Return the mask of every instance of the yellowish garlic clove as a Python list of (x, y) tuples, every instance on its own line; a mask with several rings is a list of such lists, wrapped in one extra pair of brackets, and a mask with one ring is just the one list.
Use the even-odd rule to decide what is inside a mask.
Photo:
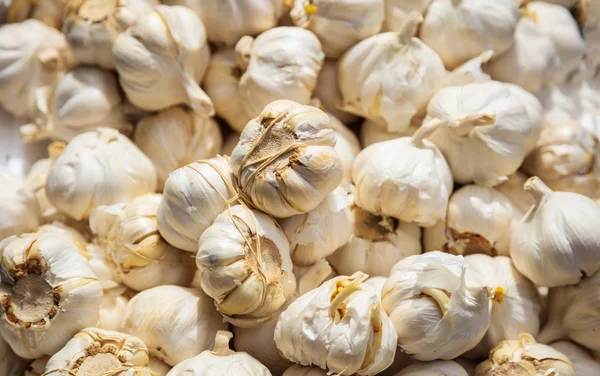
[(282, 376), (324, 376), (328, 375), (328, 372), (318, 367), (314, 366), (304, 366), (300, 364), (295, 364), (287, 369), (283, 372)]

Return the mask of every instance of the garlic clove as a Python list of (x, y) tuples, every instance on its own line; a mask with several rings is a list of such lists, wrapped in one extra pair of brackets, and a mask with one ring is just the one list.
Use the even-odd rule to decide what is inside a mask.
[(472, 83), (491, 81), (491, 77), (483, 71), (483, 65), (490, 61), (495, 54), (495, 50), (485, 50), (477, 56), (465, 62), (456, 68), (447, 76), (448, 86), (460, 86)]
[(295, 364), (287, 369), (283, 372), (282, 376), (324, 376), (328, 375), (328, 372), (318, 367), (312, 366), (303, 366), (300, 364)]
[(418, 129), (421, 125), (411, 125), (406, 131), (402, 132), (389, 132), (383, 129), (382, 129), (380, 125), (369, 120), (365, 120), (362, 124), (360, 131), (360, 142), (364, 149), (365, 148), (375, 143), (391, 140), (398, 138), (405, 137), (411, 137)]
[(350, 184), (352, 181), (352, 170), (354, 162), (361, 149), (360, 144), (358, 139), (351, 129), (346, 126), (334, 116), (328, 112), (328, 115), (330, 120), (329, 127), (336, 131), (336, 142), (334, 148), (342, 163), (343, 169), (343, 174), (342, 183)]

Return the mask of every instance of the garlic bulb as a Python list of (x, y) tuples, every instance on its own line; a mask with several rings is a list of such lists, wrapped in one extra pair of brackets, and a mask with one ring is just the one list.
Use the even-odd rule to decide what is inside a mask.
[(520, 375), (541, 376), (553, 374), (563, 376), (576, 376), (575, 369), (567, 357), (558, 351), (548, 346), (536, 342), (534, 338), (528, 334), (521, 334), (518, 340), (501, 341), (490, 353), (490, 359), (485, 361), (478, 365), (475, 371), (475, 376), (502, 375)]
[(74, 138), (67, 146), (64, 152), (55, 162), (48, 175), (46, 185), (46, 194), (51, 204), (59, 210), (77, 220), (89, 217), (91, 210), (98, 205), (108, 205), (128, 200), (144, 194), (153, 192), (156, 188), (156, 172), (152, 163), (129, 139), (114, 129), (106, 128), (99, 128), (95, 131), (87, 132)]
[(456, 0), (433, 0), (427, 11), (419, 36), (423, 41), (437, 52), (444, 62), (447, 68), (453, 69), (486, 50), (492, 50), (497, 54), (502, 54), (513, 44), (513, 37), (519, 16), (517, 6), (513, 0), (472, 1)]
[(385, 0), (385, 10), (384, 31), (400, 31), (405, 23), (410, 18), (412, 11), (422, 15), (425, 13), (432, 0)]
[(367, 118), (387, 127), (389, 132), (401, 132), (408, 128), (413, 118), (422, 116), (430, 99), (444, 84), (447, 74), (442, 61), (435, 51), (414, 36), (417, 28), (422, 19), (419, 15), (411, 14), (402, 31), (381, 33), (366, 39), (351, 48), (339, 61), (339, 86), (344, 101), (339, 109)]
[(241, 135), (239, 143), (232, 152), (230, 163), (233, 173), (236, 178), (238, 189), (244, 200), (260, 210), (274, 217), (283, 218), (308, 212), (318, 206), (322, 202), (326, 195), (335, 189), (341, 181), (343, 173), (341, 161), (334, 149), (336, 134), (328, 128), (329, 118), (323, 111), (311, 106), (306, 106), (287, 100), (278, 100), (267, 105), (258, 117), (249, 122)]
[(47, 25), (59, 30), (63, 22), (63, 12), (67, 0), (45, 0), (41, 1), (37, 0), (11, 0), (9, 1), (5, 1), (2, 5), (7, 7), (7, 23), (11, 23), (22, 22), (30, 18), (31, 18), (41, 21)]
[(127, 305), (122, 321), (122, 330), (143, 340), (148, 347), (151, 355), (172, 366), (196, 355), (210, 347), (218, 330), (227, 329), (227, 324), (222, 322), (221, 317), (215, 309), (212, 300), (202, 292), (195, 289), (164, 285), (142, 291), (132, 298)]
[(514, 209), (518, 210), (521, 215), (525, 214), (536, 201), (524, 190), (524, 185), (528, 177), (524, 174), (518, 171), (509, 176), (507, 180), (493, 188), (496, 190), (505, 195), (510, 201)]
[(384, 19), (384, 0), (369, 0), (357, 2), (352, 0), (340, 0), (336, 1), (322, 0), (293, 0), (290, 15), (294, 24), (312, 31), (320, 40), (326, 56), (334, 59), (339, 57), (347, 50), (365, 38), (375, 35), (381, 30)]
[(97, 68), (83, 66), (75, 68), (64, 75), (58, 82), (56, 88), (48, 86), (37, 90), (37, 112), (33, 123), (21, 127), (21, 136), (25, 142), (31, 142), (46, 138), (60, 139), (67, 141), (84, 132), (94, 130), (100, 126), (114, 128), (126, 133), (130, 131), (131, 127), (120, 107), (123, 101), (116, 77), (113, 73), (101, 70)]
[(102, 295), (102, 288), (87, 261), (81, 254), (77, 244), (64, 234), (27, 234), (7, 238), (0, 242), (0, 254), (2, 258), (0, 269), (2, 277), (0, 333), (18, 355), (30, 359), (56, 353), (78, 330), (96, 324)]
[(27, 368), (27, 361), (23, 359), (16, 355), (6, 341), (0, 336), (0, 374), (7, 376), (12, 376), (23, 375), (24, 370)]
[(408, 257), (398, 262), (392, 269), (389, 277), (382, 290), (382, 305), (394, 324), (398, 337), (398, 344), (403, 351), (418, 360), (427, 361), (438, 359), (450, 360), (473, 348), (482, 339), (491, 323), (492, 299), (496, 294), (488, 287), (467, 285), (466, 273), (470, 265), (461, 257), (438, 252), (431, 252), (421, 255)]
[(281, 376), (327, 376), (328, 372), (318, 367), (313, 366), (307, 367), (309, 366), (303, 366), (300, 364), (295, 364), (286, 370)]
[(173, 107), (153, 115), (147, 116), (138, 122), (134, 138), (136, 144), (153, 162), (158, 174), (158, 190), (162, 189), (170, 172), (197, 160), (215, 157), (222, 147), (222, 137), (218, 125), (214, 119), (201, 116), (180, 107)]
[(586, 350), (569, 341), (561, 341), (550, 344), (552, 345), (549, 346), (568, 357), (569, 361), (573, 364), (577, 376), (594, 376), (600, 368), (600, 362), (596, 361)]
[(410, 137), (419, 129), (420, 125), (411, 125), (406, 131), (402, 132), (389, 132), (384, 129), (382, 129), (380, 125), (373, 122), (369, 120), (365, 120), (362, 124), (360, 131), (360, 142), (364, 149), (365, 148), (375, 143), (391, 140), (398, 138), (405, 137)]
[(33, 118), (35, 113), (37, 89), (47, 86), (54, 87), (65, 71), (77, 63), (63, 35), (57, 30), (37, 20), (28, 20), (18, 23), (4, 25), (0, 30), (0, 103), (12, 116), (27, 118)]
[[(503, 84), (493, 81), (450, 87), (440, 90), (429, 102), (426, 123), (436, 119), (442, 122), (429, 139), (441, 150), (448, 162), (455, 182), (462, 184), (473, 182), (483, 186), (495, 186), (505, 180), (507, 176), (515, 172), (522, 163), (528, 148), (535, 141), (535, 137), (527, 110), (521, 99), (513, 93), (511, 89)], [(478, 155), (475, 160), (472, 155)]]
[(204, 84), (205, 89), (214, 102), (216, 113), (226, 121), (236, 132), (241, 132), (249, 121), (259, 115), (265, 106), (276, 100), (286, 99), (308, 105), (314, 89), (324, 60), (324, 56), (318, 38), (311, 32), (298, 27), (278, 27), (266, 31), (254, 39), (249, 36), (243, 37), (237, 44), (234, 51), (227, 49), (219, 51), (213, 56)]
[(276, 326), (274, 340), (284, 358), (306, 365), (316, 365), (330, 372), (345, 375), (373, 375), (385, 369), (392, 363), (396, 350), (396, 335), (391, 321), (383, 311), (379, 301), (379, 296), (372, 286), (362, 283), (369, 277), (360, 271), (349, 277), (343, 276), (334, 278), (324, 283), (319, 287), (299, 297), (281, 315)]
[(358, 120), (359, 117), (343, 111), (337, 108), (338, 104), (343, 100), (339, 89), (338, 80), (338, 64), (337, 60), (332, 60), (326, 59), (323, 64), (314, 90), (314, 97), (318, 98), (325, 110), (343, 123), (348, 124)]
[(200, 115), (211, 115), (215, 112), (211, 99), (200, 89), (198, 82), (202, 80), (210, 59), (210, 53), (203, 24), (193, 11), (185, 7), (158, 5), (151, 11), (142, 13), (129, 28), (115, 39), (112, 51), (121, 85), (128, 99), (134, 106), (147, 111), (158, 111), (177, 104), (184, 104)]
[(129, 300), (127, 296), (123, 295), (113, 295), (109, 294), (105, 291), (99, 311), (99, 319), (96, 326), (101, 329), (117, 331), (120, 330), (122, 317), (124, 316), (126, 307)]
[(343, 171), (342, 183), (346, 183), (348, 184), (352, 183), (352, 170), (354, 162), (361, 149), (359, 141), (355, 134), (345, 125), (331, 114), (328, 114), (330, 120), (329, 127), (336, 131), (336, 142), (334, 148), (342, 163)]
[(30, 169), (23, 184), (34, 194), (41, 218), (46, 219), (57, 217), (58, 215), (56, 208), (50, 203), (46, 194), (46, 181), (50, 170), (58, 158), (63, 153), (66, 146), (63, 142), (53, 142), (48, 147), (48, 158), (41, 159), (35, 162)]
[(32, 230), (39, 225), (40, 221), (39, 215), (39, 210), (35, 196), (26, 184), (25, 184), (18, 178), (4, 169), (0, 169), (0, 201), (0, 240), (8, 237), (12, 235), (18, 235)]
[(469, 375), (465, 369), (455, 362), (450, 360), (440, 361), (439, 360), (430, 362), (413, 364), (404, 369), (395, 375), (398, 376), (432, 376), (437, 375), (460, 376), (467, 376)]
[(600, 220), (600, 207), (590, 199), (580, 194), (565, 192), (553, 192), (538, 177), (532, 177), (525, 184), (525, 189), (536, 201), (520, 222), (514, 224), (510, 248), (510, 255), (517, 269), (524, 275), (536, 284), (549, 287), (576, 284), (585, 276), (590, 276), (600, 269), (600, 256), (597, 251), (600, 246), (600, 234), (596, 229), (596, 222)]
[(406, 137), (374, 144), (362, 150), (357, 157), (353, 169), (353, 180), (356, 186), (356, 205), (369, 211), (427, 227), (434, 225), (437, 220), (445, 218), (449, 196), (453, 187), (452, 175), (449, 167), (440, 150), (431, 142), (425, 139), (439, 126), (440, 121), (433, 121), (424, 125), (411, 137)]
[(244, 352), (236, 352), (230, 349), (228, 343), (232, 337), (232, 333), (227, 331), (218, 331), (214, 340), (214, 347), (212, 351), (206, 350), (197, 356), (186, 360), (177, 365), (169, 372), (167, 376), (210, 376), (233, 375), (264, 376), (270, 376), (271, 374), (267, 368), (251, 356)]
[(161, 285), (188, 285), (192, 279), (195, 271), (193, 261), (188, 253), (172, 246), (165, 241), (159, 233), (156, 218), (159, 205), (163, 196), (159, 194), (150, 194), (138, 197), (132, 201), (106, 206), (102, 205), (95, 208), (90, 215), (90, 227), (97, 238), (97, 242), (105, 247), (109, 259), (117, 266), (118, 278), (126, 286), (136, 291), (140, 291)]
[(176, 247), (195, 254), (198, 249), (198, 241), (203, 232), (211, 225), (219, 214), (227, 208), (227, 202), (233, 198), (233, 184), (231, 170), (226, 157), (218, 156), (209, 160), (197, 161), (171, 172), (166, 181), (163, 193), (163, 198), (159, 206), (157, 216), (158, 228), (161, 234), (168, 243)]

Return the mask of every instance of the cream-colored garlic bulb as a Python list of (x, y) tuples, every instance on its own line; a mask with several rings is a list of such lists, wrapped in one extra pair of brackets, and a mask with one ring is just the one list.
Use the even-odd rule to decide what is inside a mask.
[(353, 169), (353, 180), (356, 186), (356, 205), (369, 211), (427, 227), (434, 225), (437, 220), (445, 218), (448, 200), (453, 187), (452, 175), (448, 164), (437, 147), (425, 138), (431, 135), (441, 123), (438, 121), (433, 121), (422, 126), (413, 136), (377, 143), (362, 150), (357, 157)]
[(295, 364), (283, 372), (282, 376), (327, 376), (328, 372), (318, 367), (314, 366), (304, 366), (300, 364)]
[(217, 217), (212, 225), (206, 229), (200, 238), (196, 259), (196, 263), (201, 273), (201, 285), (204, 292), (214, 299), (217, 308), (227, 321), (237, 326), (253, 327), (267, 320), (289, 299), (295, 290), (296, 282), (293, 274), (288, 241), (278, 224), (270, 217), (258, 211), (249, 209), (241, 205), (236, 205), (226, 209)]
[(156, 114), (150, 115), (138, 122), (134, 138), (136, 144), (153, 162), (158, 174), (158, 189), (161, 191), (170, 172), (198, 160), (215, 157), (222, 147), (222, 137), (218, 125), (214, 119), (205, 117), (180, 107), (172, 107)]
[(102, 287), (79, 249), (78, 244), (65, 235), (45, 233), (43, 234), (27, 234), (7, 238), (0, 242), (0, 253), (2, 257), (0, 268), (2, 279), (0, 333), (18, 355), (30, 359), (53, 354), (62, 348), (73, 335), (83, 328), (96, 324), (102, 296)]
[(45, 219), (55, 218), (59, 216), (55, 207), (50, 203), (46, 194), (46, 182), (48, 174), (50, 170), (58, 158), (63, 153), (66, 146), (63, 142), (53, 142), (48, 147), (48, 158), (40, 159), (32, 165), (27, 175), (24, 183), (30, 191), (34, 194), (41, 218)]
[(57, 29), (60, 29), (63, 22), (63, 13), (65, 5), (68, 0), (45, 0), (41, 1), (37, 0), (11, 0), (9, 1), (5, 1), (2, 6), (7, 7), (6, 22), (11, 23), (22, 22), (31, 18), (41, 21), (47, 25)]
[(600, 362), (596, 361), (587, 350), (584, 349), (570, 341), (559, 341), (552, 344), (549, 346), (568, 357), (569, 361), (573, 364), (577, 376), (595, 376), (600, 368)]
[(328, 114), (330, 120), (329, 127), (336, 131), (336, 142), (334, 148), (342, 163), (343, 171), (342, 183), (346, 183), (348, 184), (352, 183), (352, 170), (354, 162), (361, 149), (359, 141), (355, 134), (345, 125), (331, 114)]
[(446, 88), (439, 91), (429, 102), (426, 123), (436, 119), (442, 123), (429, 139), (441, 150), (448, 162), (455, 181), (461, 184), (474, 183), (484, 186), (496, 186), (517, 170), (523, 161), (529, 145), (535, 142), (535, 136), (526, 107), (518, 96), (514, 95), (510, 88), (501, 83), (490, 81)]
[(90, 226), (96, 237), (96, 241), (105, 248), (108, 258), (117, 266), (118, 278), (124, 285), (136, 291), (140, 291), (161, 285), (188, 285), (192, 279), (195, 270), (192, 257), (186, 252), (176, 248), (167, 243), (159, 233), (156, 217), (159, 205), (162, 199), (162, 194), (150, 194), (138, 197), (131, 201), (106, 206), (102, 205), (95, 208), (90, 215)]
[(348, 124), (358, 120), (359, 117), (341, 110), (337, 108), (338, 104), (343, 100), (339, 89), (338, 80), (338, 61), (327, 59), (324, 62), (318, 77), (317, 83), (314, 89), (314, 97), (319, 99), (325, 111), (331, 114), (343, 123)]
[(410, 137), (419, 129), (420, 125), (411, 125), (406, 131), (400, 132), (388, 132), (378, 124), (373, 122), (369, 120), (365, 120), (362, 124), (360, 131), (360, 142), (363, 148), (365, 148), (375, 143), (391, 140), (398, 138), (405, 137)]
[(23, 375), (23, 373), (27, 367), (28, 361), (16, 355), (7, 342), (0, 336), (0, 374), (7, 376), (12, 376)]
[(386, 32), (367, 38), (350, 49), (339, 61), (339, 84), (343, 99), (340, 109), (372, 120), (386, 127), (389, 132), (400, 132), (406, 130), (414, 117), (423, 116), (430, 99), (445, 83), (447, 73), (441, 59), (436, 52), (414, 36), (422, 17), (413, 13), (400, 32)]
[(284, 358), (306, 365), (316, 365), (330, 372), (345, 375), (373, 375), (385, 369), (392, 363), (396, 350), (396, 336), (391, 320), (383, 311), (378, 294), (372, 286), (362, 283), (369, 277), (360, 271), (353, 275), (336, 277), (324, 283), (319, 287), (299, 297), (281, 315), (276, 326), (274, 340)]
[(142, 195), (153, 192), (156, 188), (157, 180), (156, 171), (151, 161), (126, 137), (116, 130), (108, 128), (99, 128), (95, 131), (87, 132), (74, 138), (67, 146), (64, 152), (55, 162), (48, 175), (46, 185), (46, 194), (51, 204), (60, 211), (77, 220), (88, 218), (93, 208), (99, 205), (108, 205), (129, 200)]
[(214, 115), (213, 103), (197, 83), (202, 80), (210, 60), (210, 53), (203, 24), (192, 10), (179, 6), (158, 5), (151, 11), (142, 13), (129, 28), (115, 39), (112, 51), (121, 85), (128, 99), (134, 106), (147, 111), (158, 111), (174, 105), (184, 104), (200, 115)]
[(218, 330), (223, 330), (227, 328), (227, 324), (222, 322), (222, 318), (215, 309), (212, 300), (201, 291), (194, 289), (168, 285), (163, 285), (140, 292), (128, 302), (122, 321), (122, 330), (142, 339), (147, 346), (151, 355), (172, 366), (196, 355), (212, 346), (214, 337)]
[(509, 176), (507, 180), (493, 188), (505, 195), (510, 201), (514, 208), (518, 210), (521, 214), (525, 214), (536, 201), (524, 190), (524, 184), (528, 178), (525, 174), (518, 171)]
[(230, 163), (240, 193), (246, 202), (274, 217), (283, 218), (308, 212), (318, 206), (328, 194), (338, 186), (343, 176), (343, 166), (334, 148), (336, 137), (335, 132), (328, 128), (330, 121), (326, 113), (312, 106), (306, 106), (287, 100), (278, 100), (267, 105), (258, 117), (249, 122), (241, 135), (239, 143), (232, 152)]
[(19, 23), (4, 25), (0, 30), (0, 103), (12, 116), (27, 118), (33, 118), (35, 114), (37, 89), (47, 86), (55, 86), (65, 71), (77, 63), (62, 33), (55, 29), (37, 20), (30, 19)]
[(519, 16), (517, 6), (513, 0), (483, 0), (475, 1), (453, 0), (433, 0), (427, 11), (419, 36), (423, 41), (437, 52), (444, 62), (447, 68), (453, 69), (486, 50), (492, 50), (497, 54), (502, 54), (513, 44), (513, 37)]
[(305, 105), (309, 104), (324, 60), (324, 56), (318, 38), (310, 31), (297, 27), (278, 27), (264, 32), (256, 38), (245, 36), (236, 44), (235, 51), (228, 49), (217, 51), (211, 61), (204, 84), (205, 89), (214, 102), (216, 113), (227, 121), (235, 131), (241, 132), (249, 121), (259, 115), (265, 106), (278, 99), (288, 99)]
[(576, 376), (575, 370), (572, 364), (565, 355), (547, 345), (536, 343), (535, 339), (530, 334), (521, 334), (518, 340), (501, 341), (495, 348), (490, 351), (489, 359), (478, 365), (475, 371), (475, 376), (504, 375), (545, 376), (553, 375), (566, 376)]
[(425, 13), (432, 0), (385, 0), (385, 17), (383, 30), (388, 31), (400, 31), (407, 20), (410, 19), (412, 11), (422, 15)]
[(439, 360), (430, 362), (413, 364), (404, 369), (395, 375), (398, 376), (434, 376), (439, 375), (446, 376), (444, 375), (453, 376), (469, 376), (466, 370), (456, 362), (449, 360), (441, 361)]
[(532, 177), (525, 184), (525, 189), (535, 199), (535, 203), (519, 222), (514, 224), (510, 248), (510, 255), (517, 269), (525, 276), (538, 285), (552, 287), (578, 283), (584, 275), (590, 276), (600, 269), (600, 255), (598, 251), (600, 244), (600, 233), (596, 228), (596, 222), (600, 221), (600, 207), (587, 197), (576, 193), (564, 192), (554, 192), (537, 177)]
[(20, 179), (8, 171), (0, 168), (0, 208), (0, 239), (6, 238), (12, 235), (18, 235), (32, 230), (40, 224), (40, 214), (35, 195), (31, 188)]
[(439, 359), (450, 360), (473, 348), (482, 339), (491, 323), (492, 299), (497, 294), (488, 287), (467, 283), (467, 271), (470, 267), (463, 257), (437, 252), (431, 252), (421, 255), (408, 257), (398, 262), (392, 269), (382, 291), (382, 305), (394, 324), (398, 337), (398, 344), (403, 351), (416, 359), (424, 361)]
[(220, 154), (224, 156), (230, 156), (233, 150), (239, 141), (240, 137), (240, 134), (234, 132), (234, 133), (229, 134), (225, 139), (222, 144), (221, 151), (220, 149)]

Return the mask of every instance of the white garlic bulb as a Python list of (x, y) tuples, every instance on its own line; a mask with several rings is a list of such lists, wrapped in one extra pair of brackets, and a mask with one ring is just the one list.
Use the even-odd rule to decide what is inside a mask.
[(227, 324), (222, 322), (221, 317), (215, 309), (212, 300), (201, 291), (194, 289), (168, 285), (164, 285), (142, 291), (133, 297), (128, 303), (122, 321), (122, 330), (143, 340), (148, 347), (151, 355), (172, 366), (192, 357), (212, 346), (214, 337), (218, 330), (227, 329)]
[(552, 344), (549, 346), (568, 357), (569, 361), (573, 364), (577, 376), (594, 376), (600, 368), (600, 362), (596, 361), (586, 350), (569, 341), (559, 341)]
[(349, 277), (343, 276), (334, 278), (324, 283), (319, 287), (301, 296), (289, 305), (279, 318), (274, 335), (275, 342), (282, 355), (288, 359), (306, 365), (316, 365), (326, 370), (343, 375), (373, 375), (385, 369), (392, 363), (396, 350), (396, 335), (390, 318), (384, 313), (380, 303), (378, 294), (372, 286), (362, 283), (369, 277), (360, 271)]
[(9, 172), (0, 168), (0, 208), (0, 239), (6, 238), (12, 235), (18, 235), (32, 230), (40, 224), (40, 214), (35, 195), (31, 190), (32, 187), (27, 185), (20, 179)]
[(427, 11), (419, 36), (423, 41), (437, 52), (444, 62), (447, 68), (453, 69), (486, 50), (492, 50), (498, 55), (506, 51), (513, 42), (513, 36), (519, 16), (517, 6), (513, 0), (485, 0), (475, 1), (453, 0), (433, 0)]
[(59, 30), (63, 22), (63, 14), (64, 8), (68, 0), (45, 0), (41, 1), (37, 0), (10, 0), (3, 3), (0, 8), (5, 7), (7, 8), (6, 23), (13, 23), (22, 22), (30, 18), (31, 18), (41, 21), (47, 25)]
[(326, 59), (323, 64), (314, 90), (314, 97), (318, 98), (325, 111), (331, 114), (343, 123), (348, 124), (358, 120), (359, 117), (341, 110), (337, 108), (338, 104), (343, 100), (339, 89), (338, 80), (338, 61)]
[(324, 56), (318, 38), (311, 32), (298, 27), (278, 27), (264, 32), (256, 38), (245, 36), (236, 44), (235, 52), (229, 49), (218, 51), (212, 58), (204, 84), (205, 89), (214, 102), (216, 113), (226, 121), (236, 132), (241, 132), (249, 121), (260, 114), (264, 107), (277, 100), (288, 99), (305, 105), (309, 104), (324, 60)]
[(430, 252), (422, 255), (408, 257), (398, 262), (392, 269), (382, 291), (382, 305), (394, 324), (398, 337), (398, 344), (403, 351), (416, 359), (424, 361), (439, 359), (450, 360), (473, 348), (482, 339), (491, 323), (492, 299), (494, 294), (488, 286), (468, 285), (466, 273), (470, 265), (461, 257), (438, 252)]
[(524, 185), (528, 177), (524, 174), (518, 171), (509, 176), (507, 180), (499, 185), (495, 186), (494, 189), (505, 195), (510, 201), (513, 206), (513, 208), (519, 211), (521, 215), (525, 214), (535, 202), (532, 196), (527, 193), (524, 188)]
[(424, 363), (419, 363), (411, 365), (395, 375), (398, 376), (432, 376), (437, 375), (460, 376), (467, 376), (469, 375), (466, 370), (457, 363), (453, 361), (449, 360), (442, 361), (438, 360)]
[(384, 31), (400, 31), (405, 23), (410, 17), (413, 12), (423, 15), (429, 6), (432, 0), (385, 0), (385, 10)]
[(312, 366), (303, 366), (300, 364), (295, 364), (283, 372), (282, 376), (327, 376), (328, 372), (318, 367)]
[(173, 107), (146, 117), (138, 122), (134, 138), (136, 144), (153, 162), (158, 174), (158, 190), (162, 189), (169, 174), (176, 169), (200, 159), (214, 158), (221, 149), (222, 137), (218, 125), (214, 119), (205, 117), (180, 107)]
[(23, 373), (27, 367), (28, 361), (17, 356), (5, 340), (0, 336), (0, 374), (8, 376), (12, 376), (23, 375)]
[(592, 200), (580, 194), (567, 192), (553, 192), (538, 177), (532, 177), (525, 184), (525, 188), (536, 201), (520, 222), (514, 223), (510, 249), (510, 255), (517, 269), (525, 276), (538, 285), (552, 287), (578, 283), (584, 275), (590, 276), (600, 269), (600, 256), (597, 251), (600, 246), (600, 234), (596, 229), (596, 222), (600, 220), (600, 207)]
[(352, 170), (354, 162), (361, 149), (359, 141), (355, 134), (345, 125), (331, 114), (328, 114), (330, 120), (329, 127), (336, 131), (336, 142), (334, 148), (342, 163), (343, 171), (342, 183), (346, 183), (348, 184), (352, 183)]
[(142, 13), (129, 28), (115, 39), (112, 51), (121, 86), (130, 102), (135, 106), (145, 111), (158, 111), (177, 104), (184, 104), (200, 115), (212, 115), (214, 111), (212, 101), (199, 86), (198, 82), (202, 80), (210, 59), (210, 53), (203, 24), (193, 11), (185, 7), (158, 5), (151, 11)]
[(62, 33), (55, 29), (37, 20), (32, 19), (18, 23), (3, 25), (0, 31), (0, 56), (2, 60), (0, 64), (0, 103), (12, 116), (27, 118), (33, 118), (36, 106), (36, 90), (45, 86), (55, 86), (64, 72), (77, 63)]
[(445, 83), (447, 73), (442, 61), (435, 51), (413, 36), (423, 17), (412, 14), (400, 33), (386, 32), (367, 38), (350, 49), (339, 61), (339, 84), (343, 99), (340, 109), (366, 118), (386, 126), (388, 131), (399, 132), (406, 130), (414, 117), (423, 116), (430, 99)]
[(2, 336), (19, 356), (30, 359), (53, 354), (62, 348), (77, 331), (96, 324), (102, 296), (102, 287), (79, 249), (78, 244), (65, 235), (59, 234), (46, 233), (42, 234), (27, 234), (7, 238), (0, 242), (0, 253), (2, 257), (0, 268), (2, 279), (0, 332)]
[(58, 158), (63, 153), (66, 146), (63, 142), (58, 141), (50, 144), (47, 149), (48, 151), (48, 158), (40, 159), (32, 165), (27, 175), (24, 183), (27, 188), (34, 194), (41, 217), (45, 220), (59, 217), (56, 208), (50, 203), (46, 194), (46, 181), (50, 170)]
[(312, 106), (306, 106), (287, 100), (278, 100), (267, 105), (258, 117), (249, 122), (241, 135), (239, 143), (232, 152), (230, 163), (240, 193), (246, 202), (274, 217), (283, 218), (308, 212), (318, 206), (325, 196), (336, 188), (341, 181), (343, 174), (342, 163), (334, 149), (336, 136), (334, 131), (327, 128), (330, 122), (327, 114)]
[(375, 143), (391, 140), (398, 138), (405, 137), (411, 137), (419, 128), (421, 124), (417, 125), (411, 125), (406, 131), (400, 132), (388, 132), (378, 124), (373, 122), (369, 120), (365, 120), (362, 124), (360, 131), (360, 142), (364, 149), (365, 148)]
[(46, 185), (46, 194), (51, 204), (59, 210), (77, 220), (88, 217), (94, 207), (101, 205), (108, 205), (128, 200), (144, 194), (153, 192), (156, 188), (157, 177), (155, 169), (151, 161), (126, 137), (116, 130), (108, 128), (99, 128), (95, 131), (87, 132), (74, 138), (67, 146), (63, 153), (55, 162), (48, 175)]
[(429, 139), (441, 150), (448, 162), (455, 181), (461, 184), (474, 183), (484, 186), (496, 186), (517, 170), (523, 161), (528, 146), (536, 141), (527, 109), (519, 97), (503, 84), (492, 81), (451, 87), (440, 90), (429, 102), (426, 122), (436, 119), (442, 122)]
[(403, 221), (416, 223), (426, 227), (434, 225), (437, 220), (445, 218), (449, 196), (453, 187), (452, 173), (440, 150), (431, 142), (425, 139), (433, 133), (440, 124), (438, 120), (423, 125), (412, 137), (406, 137), (374, 144), (362, 150), (357, 157), (353, 169), (353, 180), (356, 186), (356, 202), (358, 206), (372, 212), (397, 218)]

